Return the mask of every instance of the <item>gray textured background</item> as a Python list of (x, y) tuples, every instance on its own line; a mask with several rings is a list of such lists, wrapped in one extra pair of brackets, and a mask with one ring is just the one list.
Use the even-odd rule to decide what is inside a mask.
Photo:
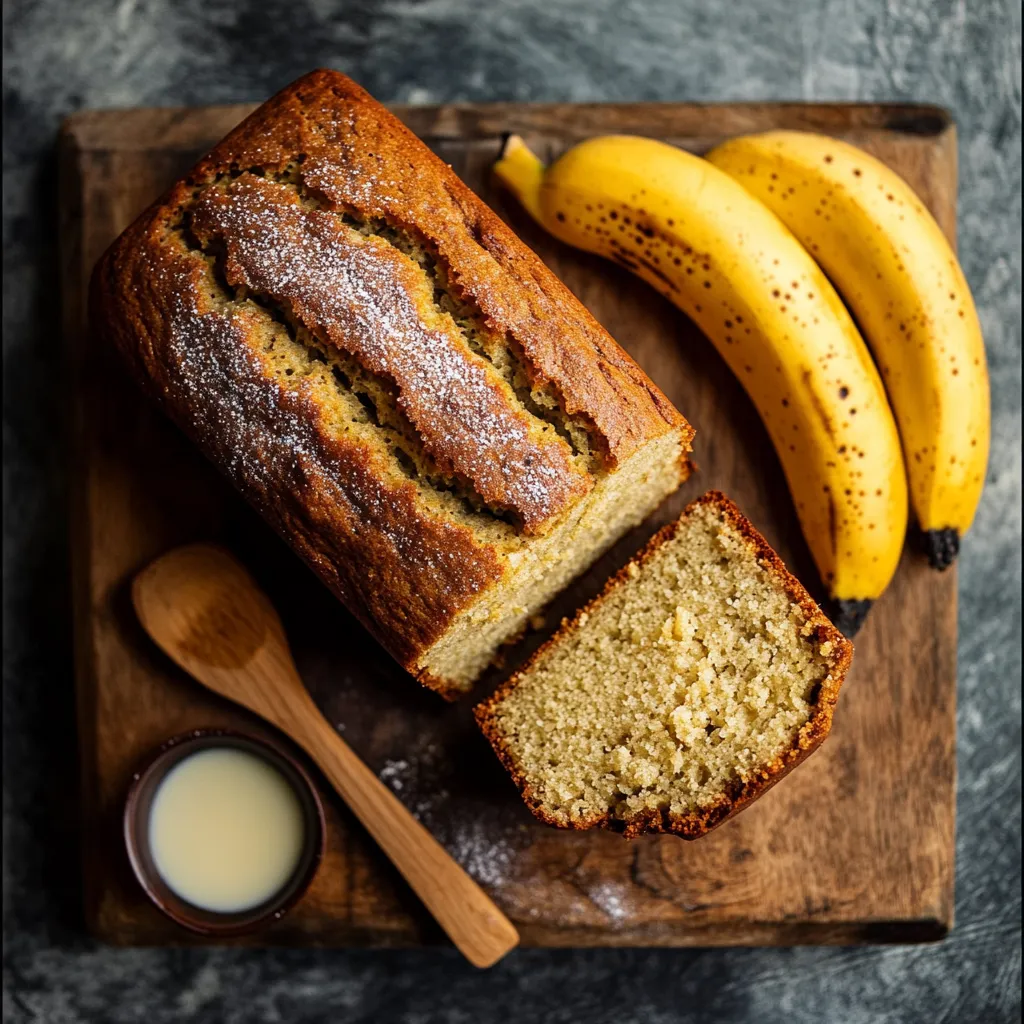
[[(1020, 349), (1021, 198), (1020, 9), (1015, 0), (689, 0), (677, 3), (636, 0), (399, 0), (334, 3), (329, 0), (76, 0), (4, 2), (4, 562), (3, 753), (4, 1017), (11, 1021), (232, 1021), (471, 1021), (495, 1018), (536, 1022), (800, 1021), (1008, 1021), (1020, 1019), (1021, 354)], [(517, 952), (489, 973), (475, 973), (450, 952), (116, 951), (90, 943), (76, 923), (74, 796), (76, 790), (68, 613), (62, 386), (57, 300), (54, 137), (61, 117), (80, 107), (258, 101), (317, 64), (348, 71), (382, 100), (924, 100), (951, 107), (960, 127), (960, 239), (965, 269), (980, 308), (993, 378), (993, 451), (984, 501), (961, 557), (957, 922), (952, 937), (938, 946), (847, 949)]]

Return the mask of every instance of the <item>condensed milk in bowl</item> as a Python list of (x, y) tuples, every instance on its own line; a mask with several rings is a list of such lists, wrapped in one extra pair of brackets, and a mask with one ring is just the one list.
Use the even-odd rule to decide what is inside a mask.
[(132, 867), (145, 892), (161, 911), (182, 926), (200, 934), (230, 936), (253, 931), (281, 917), (299, 900), (311, 883), (322, 856), (325, 832), (322, 805), (312, 781), (297, 761), (281, 749), (254, 736), (227, 730), (197, 730), (168, 741), (134, 778), (125, 807), (124, 834)]

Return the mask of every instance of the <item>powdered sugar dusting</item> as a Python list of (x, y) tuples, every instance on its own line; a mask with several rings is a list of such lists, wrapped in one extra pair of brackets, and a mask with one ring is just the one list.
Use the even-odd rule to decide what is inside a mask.
[(405, 787), (406, 783), (405, 777), (410, 769), (409, 761), (403, 759), (392, 761), (388, 761), (380, 773), (380, 779), (390, 786), (396, 793), (400, 793)]
[(528, 861), (519, 861), (523, 850), (536, 842), (536, 828), (510, 828), (507, 809), (494, 800), (484, 804), (467, 796), (456, 787), (459, 796), (454, 799), (442, 782), (450, 768), (437, 744), (429, 742), (386, 762), (378, 775), (477, 882), (501, 894), (503, 905), (522, 919), (588, 925), (599, 923), (612, 928), (624, 927), (637, 917), (636, 895), (626, 872), (620, 877), (609, 877), (608, 866), (596, 873), (579, 854), (575, 835), (545, 830), (549, 839), (564, 840), (565, 854), (564, 871), (555, 882), (542, 872), (539, 878), (532, 878)]
[(452, 808), (450, 794), (440, 781), (444, 767), (440, 749), (436, 744), (430, 744), (405, 757), (387, 760), (378, 775), (400, 798), (414, 815), (438, 840), (476, 881), (492, 889), (498, 889), (508, 881), (514, 860), (515, 848), (494, 816), (470, 807)]
[(455, 858), (475, 880), (490, 887), (499, 887), (503, 882), (512, 857), (512, 852), (508, 845), (501, 842), (495, 842), (488, 833), (486, 823), (473, 819), (462, 824), (449, 838), (445, 844)]
[[(303, 516), (329, 518), (330, 534), (338, 536), (340, 527), (351, 524), (364, 533), (374, 531), (395, 554), (394, 564), (416, 581), (426, 573), (436, 583), (448, 581), (450, 594), (478, 591), (490, 579), (485, 570), (463, 558), (462, 546), (446, 535), (455, 526), (425, 523), (416, 511), (412, 484), (388, 485), (358, 459), (347, 461), (341, 473), (331, 452), (325, 449), (317, 414), (298, 381), (290, 390), (265, 371), (248, 342), (246, 314), (229, 306), (200, 312), (204, 264), (179, 265), (152, 267), (153, 274), (163, 276), (162, 289), (170, 298), (170, 329), (167, 344), (166, 388), (176, 415), (192, 420), (182, 425), (195, 437), (212, 441), (219, 464), (238, 488), (264, 513), (275, 519), (275, 510), (287, 502)], [(330, 582), (345, 587), (348, 577), (327, 564), (318, 567)]]
[(613, 881), (604, 881), (586, 889), (587, 898), (596, 906), (614, 923), (620, 922), (626, 918), (629, 914), (627, 903), (628, 893), (622, 886)]
[(370, 371), (395, 382), (400, 406), (416, 427), (428, 452), (444, 467), (470, 481), (486, 502), (515, 512), (529, 530), (568, 507), (590, 486), (587, 477), (572, 466), (568, 447), (561, 439), (532, 436), (530, 418), (513, 404), (494, 370), (462, 344), (454, 325), (424, 322), (415, 298), (427, 287), (412, 262), (383, 239), (363, 236), (345, 226), (334, 212), (303, 207), (292, 186), (249, 175), (232, 182), (227, 192), (212, 191), (200, 198), (192, 221), (200, 237), (221, 239), (228, 249), (224, 267), (229, 281), (286, 304), (308, 329), (358, 358)]

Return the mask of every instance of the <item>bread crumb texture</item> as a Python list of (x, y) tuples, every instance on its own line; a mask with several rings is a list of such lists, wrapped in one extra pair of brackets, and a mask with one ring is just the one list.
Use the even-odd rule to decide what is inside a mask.
[(507, 570), (501, 582), (480, 594), (470, 609), (456, 617), (447, 633), (428, 651), (421, 664), (431, 675), (456, 681), (467, 688), (489, 662), (500, 644), (522, 631), (531, 618), (563, 588), (615, 542), (624, 532), (636, 525), (677, 486), (680, 474), (680, 434), (673, 432), (650, 442), (620, 465), (615, 473), (595, 473), (595, 486), (545, 537), (511, 537), (505, 544)]
[(742, 517), (730, 515), (718, 501), (697, 502), (662, 541), (623, 571), (608, 589), (545, 647), (528, 667), (477, 714), (538, 816), (554, 824), (579, 828), (599, 823), (630, 831), (629, 822), (696, 822), (718, 808), (721, 818), (743, 788), (754, 789), (785, 768), (786, 755), (823, 738), (850, 650), (779, 563)]

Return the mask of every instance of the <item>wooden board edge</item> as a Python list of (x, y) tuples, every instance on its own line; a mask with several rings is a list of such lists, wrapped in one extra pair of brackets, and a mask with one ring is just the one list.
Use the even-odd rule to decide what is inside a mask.
[(94, 746), (89, 741), (95, 732), (95, 660), (92, 646), (91, 577), (88, 538), (88, 517), (85, 431), (82, 427), (83, 416), (82, 389), (76, 386), (81, 374), (82, 332), (86, 330), (87, 270), (83, 264), (83, 198), (80, 145), (73, 133), (62, 131), (58, 141), (58, 201), (62, 334), (69, 371), (65, 378), (69, 386), (68, 405), (68, 497), (72, 634), (80, 774), (79, 785), (79, 816), (82, 851), (82, 905), (86, 927), (95, 934), (99, 927), (98, 895), (89, 881), (97, 876), (97, 870), (88, 868), (100, 856), (97, 842), (83, 824), (97, 820), (97, 772)]
[[(949, 854), (944, 863), (946, 875), (941, 884), (939, 896), (940, 904), (938, 917), (945, 925), (947, 934), (953, 929), (955, 918), (955, 901), (957, 850), (958, 766), (958, 725), (957, 721), (959, 662), (959, 591), (958, 566), (955, 562), (951, 568), (955, 572), (952, 590), (951, 608), (954, 677), (952, 681), (948, 712), (952, 737), (952, 765), (949, 798), (949, 833), (945, 844)], [(955, 251), (956, 241), (955, 233), (952, 240)], [(956, 179), (954, 166), (954, 190)]]
[[(521, 949), (590, 949), (613, 948), (654, 949), (827, 946), (909, 945), (942, 942), (951, 932), (952, 920), (939, 910), (935, 915), (870, 921), (774, 922), (748, 922), (740, 921), (684, 931), (654, 928), (620, 929), (557, 929), (518, 924)], [(385, 932), (356, 927), (324, 938), (310, 936), (300, 944), (303, 948), (401, 950), (442, 950), (448, 943), (436, 936), (427, 941), (406, 931)], [(110, 946), (121, 948), (221, 946), (225, 943), (183, 937), (180, 942), (153, 941), (144, 935), (133, 935), (99, 924), (93, 935)], [(255, 938), (230, 943), (238, 948), (275, 949), (295, 948), (297, 943), (276, 943)]]
[[(946, 843), (949, 855), (944, 861), (946, 877), (941, 881), (939, 918), (945, 925), (947, 935), (953, 928), (955, 913), (955, 891), (957, 850), (956, 837), (958, 774), (958, 734), (957, 717), (959, 662), (958, 654), (959, 636), (959, 562), (955, 561), (947, 571), (952, 574), (950, 621), (953, 647), (953, 675), (947, 712), (952, 738), (952, 766), (949, 797), (949, 833)], [(939, 223), (955, 254), (958, 250), (958, 236), (957, 231), (959, 180), (958, 135), (955, 121), (951, 118), (948, 126), (936, 141), (936, 157), (946, 168), (945, 176), (949, 193), (948, 202), (942, 205), (948, 212), (948, 217), (941, 217)]]
[(955, 253), (958, 249), (957, 220), (959, 206), (958, 202), (959, 184), (958, 134), (956, 123), (951, 121), (946, 130), (937, 138), (936, 143), (943, 158), (948, 166), (949, 186), (951, 193), (950, 201), (948, 207), (951, 213), (951, 222), (942, 225)]
[[(459, 103), (426, 105), (388, 104), (389, 108), (420, 136), (435, 139), (458, 139), (500, 136), (504, 131), (543, 131), (557, 124), (562, 134), (579, 137), (611, 130), (631, 130), (638, 134), (694, 134), (693, 125), (706, 122), (709, 114), (741, 115), (752, 131), (781, 127), (829, 130), (879, 129), (925, 137), (939, 137), (956, 126), (951, 110), (929, 103), (805, 103), (801, 102), (719, 103), (533, 103), (498, 102), (481, 104)], [(62, 123), (61, 134), (72, 137), (80, 149), (191, 149), (204, 124), (211, 139), (219, 138), (258, 106), (251, 103), (200, 107), (168, 107), (84, 110), (69, 115)]]

